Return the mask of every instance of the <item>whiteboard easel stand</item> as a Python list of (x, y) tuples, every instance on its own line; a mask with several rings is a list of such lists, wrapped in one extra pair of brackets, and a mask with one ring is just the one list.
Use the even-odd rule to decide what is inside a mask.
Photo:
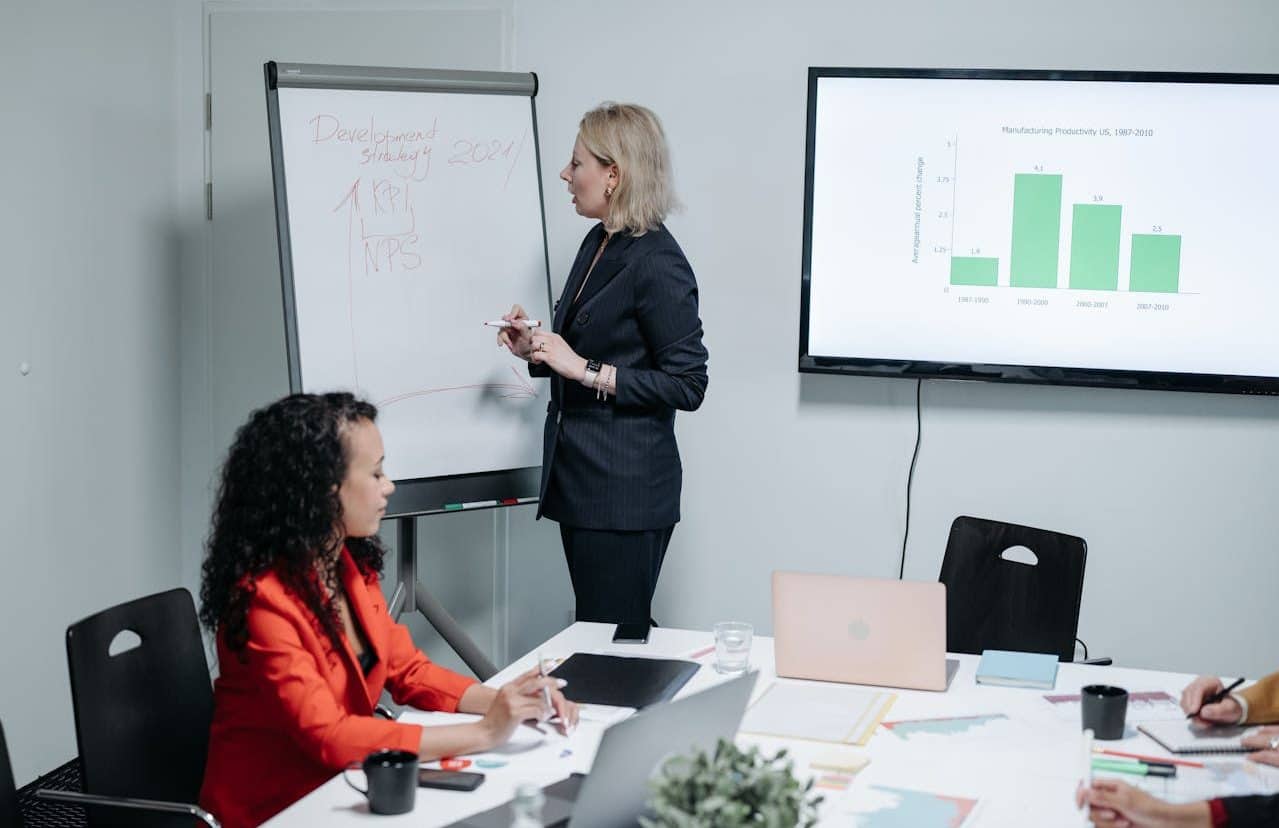
[(481, 681), (486, 681), (498, 672), (497, 668), (438, 600), (417, 579), (416, 557), (417, 515), (397, 518), (397, 583), (390, 602), (390, 615), (398, 621), (403, 611), (420, 612), (424, 617)]

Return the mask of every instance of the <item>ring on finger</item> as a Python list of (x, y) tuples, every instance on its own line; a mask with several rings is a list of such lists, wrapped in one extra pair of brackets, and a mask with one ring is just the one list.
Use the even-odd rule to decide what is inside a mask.
[(1269, 743), (1269, 750), (1279, 750), (1279, 735), (1275, 735), (1270, 738)]

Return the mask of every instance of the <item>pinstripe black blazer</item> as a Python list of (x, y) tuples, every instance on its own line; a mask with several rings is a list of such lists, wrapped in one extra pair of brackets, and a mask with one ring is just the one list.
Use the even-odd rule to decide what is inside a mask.
[(642, 530), (665, 528), (679, 521), (682, 469), (673, 427), (675, 410), (697, 410), (707, 388), (707, 351), (703, 344), (696, 280), (683, 252), (664, 225), (639, 237), (621, 231), (612, 238), (583, 288), (582, 283), (605, 231), (600, 223), (584, 239), (555, 310), (553, 327), (580, 356), (617, 366), (616, 396), (602, 401), (578, 382), (552, 374), (548, 367), (529, 364), (531, 374), (552, 377), (552, 396), (544, 429), (544, 449), (538, 518), (544, 515), (566, 525), (587, 529)]

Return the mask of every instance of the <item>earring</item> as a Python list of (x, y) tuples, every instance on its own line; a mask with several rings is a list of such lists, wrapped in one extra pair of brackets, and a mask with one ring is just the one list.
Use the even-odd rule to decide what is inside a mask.
[(604, 194), (606, 198), (611, 198), (612, 193), (613, 195), (614, 187), (609, 186), (605, 188)]

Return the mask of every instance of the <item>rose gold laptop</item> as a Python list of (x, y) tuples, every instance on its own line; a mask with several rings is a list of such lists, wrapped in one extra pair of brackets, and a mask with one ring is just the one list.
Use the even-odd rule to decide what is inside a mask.
[(944, 585), (938, 582), (918, 582), (777, 571), (772, 574), (773, 619), (776, 673), (782, 677), (931, 690), (946, 690), (946, 598)]

